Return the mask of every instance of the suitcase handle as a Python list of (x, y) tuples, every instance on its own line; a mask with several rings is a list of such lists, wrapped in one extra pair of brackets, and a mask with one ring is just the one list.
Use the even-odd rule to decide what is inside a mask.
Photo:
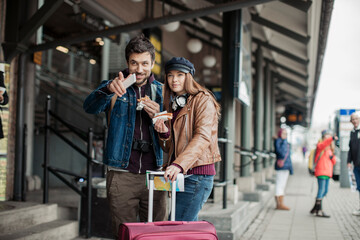
[[(154, 174), (150, 173), (149, 174), (149, 198), (148, 203), (149, 201), (148, 212), (148, 222), (153, 222), (153, 204), (154, 186)], [(177, 179), (174, 180), (173, 185), (171, 193), (171, 208), (170, 219), (171, 221), (175, 221), (175, 214), (176, 196), (176, 183)]]
[(164, 226), (177, 225), (181, 225), (185, 224), (181, 221), (166, 221), (164, 222), (154, 222), (152, 223), (156, 226)]

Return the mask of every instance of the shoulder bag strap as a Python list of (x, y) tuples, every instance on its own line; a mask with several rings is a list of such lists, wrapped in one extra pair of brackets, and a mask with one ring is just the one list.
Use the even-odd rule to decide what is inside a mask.
[(324, 153), (324, 151), (323, 149), (319, 155), (319, 157), (315, 160), (314, 165), (314, 170), (318, 162)]
[(287, 150), (286, 154), (284, 158), (284, 160), (285, 162), (287, 158), (289, 153), (289, 144), (287, 144)]
[(111, 113), (113, 109), (116, 102), (117, 96), (115, 93), (114, 95), (111, 99), (111, 102), (110, 107), (108, 111), (108, 116), (107, 123), (108, 121), (108, 126), (110, 125), (110, 121)]

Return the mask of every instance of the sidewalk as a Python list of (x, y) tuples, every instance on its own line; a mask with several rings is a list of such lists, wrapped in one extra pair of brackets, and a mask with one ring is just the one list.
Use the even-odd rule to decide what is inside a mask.
[(317, 191), (317, 182), (315, 177), (309, 175), (307, 170), (306, 163), (295, 156), (293, 160), (294, 170), (294, 175), (290, 176), (287, 186), (285, 200), (285, 204), (292, 210), (288, 211), (283, 211), (275, 210), (275, 201), (270, 201), (269, 203), (249, 227), (246, 232), (242, 235), (241, 240), (270, 240), (275, 239), (304, 240), (328, 240), (351, 239), (360, 239), (360, 217), (356, 217), (351, 214), (355, 209), (359, 207), (359, 192), (353, 192), (348, 188), (340, 188), (339, 182), (336, 182), (331, 179), (328, 194), (323, 201), (323, 208), (325, 212), (331, 216), (331, 218), (323, 218), (312, 216), (309, 212), (314, 204)]

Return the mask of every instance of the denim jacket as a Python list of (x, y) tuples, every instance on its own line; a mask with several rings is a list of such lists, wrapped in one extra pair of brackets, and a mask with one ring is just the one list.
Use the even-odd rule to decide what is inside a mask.
[(284, 164), (284, 166), (280, 168), (277, 165), (275, 160), (275, 170), (289, 170), (291, 175), (293, 174), (293, 168), (291, 160), (291, 154), (290, 145), (287, 141), (286, 139), (277, 138), (275, 141), (275, 153), (277, 157), (277, 159), (283, 159), (286, 157)]
[[(131, 85), (122, 97), (117, 97), (116, 102), (112, 110), (110, 118), (110, 122), (107, 140), (107, 144), (104, 159), (104, 164), (111, 166), (125, 169), (128, 166), (131, 153), (135, 124), (137, 100), (135, 91)], [(102, 90), (112, 81), (104, 80), (99, 87), (90, 94), (86, 99), (83, 105), (84, 110), (88, 113), (93, 114), (98, 114), (102, 112), (107, 113), (110, 107), (112, 98), (114, 93), (110, 94)], [(156, 158), (156, 163), (157, 167), (161, 167), (163, 164), (163, 153), (159, 144), (158, 135), (155, 131), (153, 125), (150, 125), (150, 132), (152, 139), (154, 151)], [(151, 84), (151, 100), (156, 101), (160, 106), (160, 111), (162, 111), (163, 100), (162, 93), (162, 84), (155, 80)]]

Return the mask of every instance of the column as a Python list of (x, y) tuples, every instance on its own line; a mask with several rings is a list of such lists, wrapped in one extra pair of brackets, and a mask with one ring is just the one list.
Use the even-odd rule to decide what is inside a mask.
[(107, 38), (103, 38), (104, 44), (102, 47), (102, 58), (101, 63), (102, 61), (101, 70), (101, 76), (100, 80), (104, 80), (109, 79), (109, 65), (110, 47), (111, 41)]
[[(265, 68), (265, 72), (264, 77), (265, 77), (264, 98), (264, 108), (265, 106), (264, 113), (264, 144), (263, 149), (267, 151), (270, 151), (271, 137), (271, 105), (272, 101), (271, 94), (271, 78), (270, 65), (267, 61)], [(263, 167), (266, 168), (269, 166), (269, 158), (265, 158), (263, 161)]]
[[(225, 151), (226, 159), (223, 159), (223, 165), (225, 169), (225, 180), (231, 180), (234, 178), (233, 173), (234, 154), (235, 132), (235, 111), (234, 88), (234, 83), (238, 81), (239, 77), (240, 55), (241, 47), (240, 49), (241, 31), (241, 10), (237, 10), (235, 11), (223, 13), (223, 40), (222, 63), (222, 92), (221, 97), (222, 117), (219, 135), (223, 136), (224, 129), (228, 128), (228, 138), (230, 142), (228, 142)], [(227, 192), (227, 187), (223, 189)]]
[[(254, 145), (256, 150), (263, 151), (263, 139), (264, 117), (264, 92), (263, 69), (263, 55), (262, 51), (261, 46), (258, 46), (256, 53), (256, 63), (255, 96), (255, 134)], [(262, 158), (258, 157), (254, 163), (254, 172), (260, 172), (262, 168)]]

